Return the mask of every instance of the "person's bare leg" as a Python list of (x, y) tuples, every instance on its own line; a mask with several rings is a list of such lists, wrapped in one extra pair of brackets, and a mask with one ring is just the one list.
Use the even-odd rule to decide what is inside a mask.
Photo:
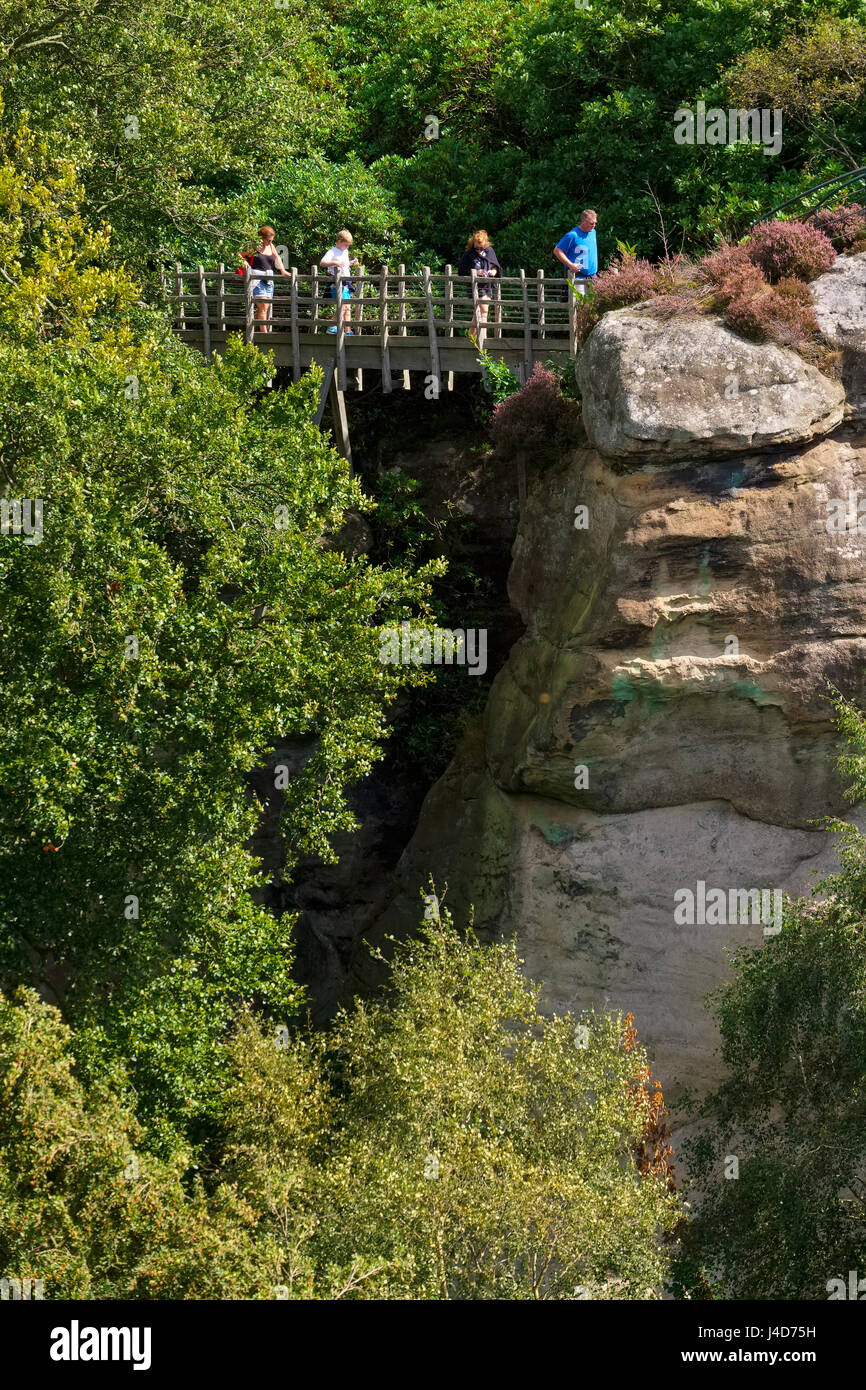
[(486, 337), (487, 319), (489, 306), (486, 299), (480, 299), (478, 303), (478, 328), (477, 332), (478, 336), (479, 347), (482, 347)]

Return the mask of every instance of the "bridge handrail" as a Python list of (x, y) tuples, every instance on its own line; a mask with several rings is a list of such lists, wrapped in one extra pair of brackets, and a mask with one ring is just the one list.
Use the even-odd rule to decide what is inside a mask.
[[(376, 273), (354, 267), (349, 277), (323, 276), (314, 264), (306, 274), (292, 266), (287, 275), (244, 268), (242, 274), (222, 264), (213, 269), (185, 270), (176, 262), (170, 288), (163, 270), (161, 275), (166, 299), (174, 305), (174, 326), (181, 336), (203, 338), (206, 355), (210, 357), (213, 343), (232, 331), (243, 331), (246, 341), (266, 345), (269, 338), (290, 336), (296, 377), (300, 369), (300, 343), (325, 334), (334, 325), (337, 294), (347, 278), (353, 283), (353, 295), (348, 301), (352, 333), (368, 343), (381, 345), (384, 362), (389, 339), (427, 337), (431, 360), (438, 363), (439, 339), (452, 340), (460, 331), (475, 332), (482, 346), (487, 336), (523, 346), (526, 367), (530, 372), (534, 345), (549, 342), (551, 349), (571, 351), (575, 339), (576, 301), (564, 277), (547, 279), (544, 272), (490, 278), (456, 275), (449, 265), (443, 272), (384, 266)], [(255, 319), (255, 281), (273, 282), (271, 317), (266, 321)], [(345, 325), (340, 314), (336, 346), (344, 373)], [(489, 304), (488, 324), (479, 322), (478, 306), (486, 298)]]

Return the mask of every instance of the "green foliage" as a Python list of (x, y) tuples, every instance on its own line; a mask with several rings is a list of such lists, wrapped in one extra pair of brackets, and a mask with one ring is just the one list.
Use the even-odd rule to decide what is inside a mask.
[(649, 1099), (646, 1059), (620, 1016), (589, 1015), (580, 1036), (572, 1017), (545, 1018), (512, 946), (484, 947), (435, 912), (421, 939), (397, 950), (389, 1001), (343, 1013), (332, 1035), (291, 1038), (243, 1013), (233, 1039), (222, 1168), (200, 1176), (183, 1151), (164, 1161), (141, 1149), (142, 1129), (118, 1093), (118, 1074), (83, 1086), (73, 1065), (70, 1033), (56, 1012), (27, 990), (0, 1000), (0, 1265), (7, 1276), (42, 1279), (48, 1298), (262, 1298), (283, 1286), (292, 1298), (658, 1298), (668, 1260), (660, 1235), (671, 1231), (678, 1213), (664, 1170), (640, 1159), (660, 1098)]
[(86, 208), (94, 219), (109, 215), (123, 250), (144, 258), (163, 246), (200, 260), (225, 221), (225, 194), (254, 176), (253, 171), (304, 153), (347, 125), (339, 89), (323, 51), (324, 17), (313, 2), (289, 0), (279, 8), (243, 5), (233, 0), (212, 0), (204, 7), (185, 0), (39, 0), (25, 7), (13, 0), (0, 0), (3, 60), (2, 93), (13, 116), (28, 111), (33, 125), (50, 136), (53, 150), (73, 158), (86, 188)]
[(489, 397), (491, 410), (503, 401), (521, 390), (521, 384), (515, 373), (505, 362), (493, 358), (483, 349), (478, 349), (478, 360), (482, 368), (482, 380)]
[(358, 485), (310, 422), (317, 378), (282, 393), (264, 392), (272, 368), (266, 356), (238, 344), (211, 367), (128, 306), (86, 329), (96, 293), (123, 296), (126, 281), (91, 280), (92, 240), (63, 206), (43, 212), (38, 181), (27, 201), (7, 160), (0, 162), (0, 190), (22, 207), (3, 248), (0, 326), (28, 302), (45, 307), (40, 325), (20, 324), (0, 339), (0, 406), (6, 425), (0, 458), (4, 487), (14, 497), (43, 500), (44, 534), (38, 545), (9, 533), (0, 537), (0, 779), (7, 791), (0, 814), (0, 984), (37, 983), (75, 1025), (78, 1056), (91, 1073), (122, 1055), (143, 1110), (164, 1134), (194, 1127), (218, 1107), (222, 1086), (220, 1059), (227, 1024), (241, 999), (255, 998), (285, 1017), (296, 1007), (288, 920), (279, 921), (255, 903), (265, 876), (248, 846), (261, 809), (244, 791), (244, 776), (267, 759), (276, 738), (307, 750), (286, 788), (282, 827), (288, 864), (301, 852), (330, 857), (329, 835), (354, 824), (343, 794), (379, 757), (386, 706), (417, 669), (381, 665), (378, 626), (411, 613), (438, 567), (379, 569), (322, 541), (338, 531), (346, 508), (363, 506)]
[[(370, 268), (387, 264), (393, 267), (412, 258), (413, 248), (404, 239), (400, 231), (401, 217), (393, 196), (356, 156), (337, 164), (318, 156), (303, 160), (282, 163), (264, 178), (247, 186), (228, 212), (234, 227), (245, 227), (249, 236), (264, 221), (277, 228), (276, 242), (289, 247), (290, 262), (303, 270), (317, 262), (334, 242), (337, 231), (346, 226), (354, 235), (353, 252)], [(225, 245), (222, 249), (228, 263), (238, 246)]]
[[(813, 898), (787, 904), (782, 932), (757, 949), (740, 949), (733, 957), (734, 980), (714, 997), (728, 1078), (703, 1108), (708, 1120), (704, 1133), (685, 1147), (685, 1157), (701, 1197), (684, 1236), (679, 1288), (711, 1287), (716, 1297), (739, 1299), (826, 1299), (829, 1282), (866, 1263), (863, 1213), (866, 1194), (864, 1119), (866, 1060), (866, 838), (852, 825), (830, 822), (841, 835), (841, 871), (817, 885)], [(840, 727), (848, 742), (839, 767), (853, 777), (850, 796), (859, 803), (866, 792), (866, 717), (844, 701), (836, 701)], [(724, 1178), (727, 1155), (739, 1156), (739, 1178)]]
[[(841, 145), (856, 153), (866, 139), (866, 110), (858, 66), (864, 45), (854, 0), (782, 0), (768, 9), (743, 0), (701, 5), (685, 0), (661, 8), (644, 0), (597, 0), (584, 12), (568, 0), (456, 11), (453, 2), (370, 8), (366, 0), (349, 0), (331, 50), (357, 113), (356, 149), (396, 192), (408, 233), (429, 253), (451, 262), (475, 226), (486, 227), (506, 268), (552, 268), (552, 248), (587, 204), (597, 209), (603, 262), (621, 238), (646, 257), (660, 250), (658, 217), (648, 182), (663, 208), (669, 238), (693, 252), (723, 235), (740, 234), (759, 213), (848, 162)], [(784, 164), (752, 145), (682, 146), (673, 141), (673, 114), (678, 107), (741, 105), (786, 107)], [(820, 119), (787, 122), (788, 89), (799, 83)], [(764, 54), (753, 75), (767, 76), (762, 92), (750, 92), (743, 67), (753, 50)], [(427, 113), (440, 119), (439, 140), (423, 139)], [(829, 72), (837, 34), (843, 63), (835, 82)], [(787, 55), (793, 45), (800, 56), (794, 75), (788, 72)], [(785, 100), (774, 96), (784, 76)]]
[(192, 1299), (269, 1297), (260, 1256), (252, 1242), (253, 1210), (226, 1186), (209, 1199), (198, 1177), (183, 1183), (183, 1156), (168, 1163), (140, 1150), (141, 1129), (131, 1111), (106, 1084), (83, 1088), (74, 1071), (69, 1032), (56, 1010), (43, 1004), (32, 991), (19, 990), (12, 1000), (0, 995), (0, 1267), (4, 1278), (41, 1279), (45, 1299)]
[(645, 1057), (618, 1016), (590, 1015), (581, 1039), (572, 1016), (544, 1017), (512, 945), (481, 946), (470, 932), (461, 938), (447, 913), (434, 907), (420, 939), (396, 949), (387, 1002), (357, 1005), (340, 1017), (326, 1044), (313, 1040), (282, 1050), (249, 1019), (238, 1032), (234, 1055), (236, 1082), (231, 1091), (228, 1172), (260, 1215), (261, 1225), (281, 1251), (270, 1275), (298, 1297), (518, 1299), (575, 1298), (582, 1286), (593, 1298), (657, 1298), (667, 1264), (660, 1237), (676, 1220), (677, 1204), (661, 1172), (642, 1171), (635, 1158), (648, 1122)]

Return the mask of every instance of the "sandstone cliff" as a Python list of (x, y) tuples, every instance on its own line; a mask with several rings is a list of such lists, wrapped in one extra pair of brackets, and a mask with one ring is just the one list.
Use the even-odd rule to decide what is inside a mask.
[[(509, 580), (510, 597), (527, 627), (493, 685), (482, 732), (469, 738), (424, 805), (416, 833), (399, 862), (395, 895), (372, 935), (410, 930), (418, 916), (418, 888), (432, 872), (458, 915), (474, 903), (476, 924), (484, 933), (516, 934), (530, 971), (554, 1010), (607, 1004), (632, 1010), (664, 1088), (675, 1096), (678, 1083), (705, 1085), (716, 1075), (714, 1030), (702, 999), (725, 978), (728, 947), (737, 940), (761, 941), (762, 925), (677, 925), (673, 894), (700, 881), (725, 889), (770, 888), (798, 894), (833, 863), (831, 839), (813, 821), (844, 806), (832, 762), (834, 739), (826, 696), (830, 683), (861, 702), (866, 696), (866, 535), (857, 530), (856, 497), (866, 497), (866, 443), (862, 391), (866, 312), (866, 256), (844, 258), (812, 288), (827, 343), (845, 349), (841, 384), (782, 347), (753, 345), (706, 317), (662, 322), (645, 305), (608, 315), (592, 334), (578, 365), (587, 434), (585, 445), (536, 478), (521, 517)], [(845, 501), (845, 530), (829, 529), (835, 499)]]

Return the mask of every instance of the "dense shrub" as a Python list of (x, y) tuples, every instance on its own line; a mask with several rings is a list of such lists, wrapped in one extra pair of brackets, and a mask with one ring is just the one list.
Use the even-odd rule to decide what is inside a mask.
[(740, 274), (751, 265), (749, 254), (745, 245), (735, 245), (726, 243), (700, 261), (700, 269), (711, 284), (718, 287), (731, 277)]
[(759, 269), (750, 262), (747, 261), (738, 265), (733, 265), (730, 271), (716, 286), (715, 299), (719, 304), (726, 304), (734, 299), (759, 295), (770, 288), (769, 283)]
[[(745, 336), (761, 341), (772, 339), (792, 347), (818, 326), (810, 303), (803, 301), (799, 290), (808, 291), (800, 282), (787, 280), (783, 288), (766, 285), (756, 290), (747, 289), (731, 298), (722, 316), (727, 325)], [(791, 289), (792, 284), (798, 287), (796, 292)]]
[(807, 285), (802, 280), (792, 277), (783, 277), (774, 287), (775, 293), (786, 297), (810, 312), (812, 308), (812, 297)]
[[(805, 272), (808, 266), (815, 267), (823, 258), (822, 270), (836, 255), (824, 235), (818, 243), (814, 237), (787, 236), (787, 229), (801, 224), (773, 223), (767, 229), (757, 228), (747, 241), (739, 245), (725, 244), (701, 262), (700, 271), (713, 288), (716, 307), (722, 308), (725, 323), (737, 332), (758, 341), (771, 339), (793, 347), (817, 329)], [(790, 273), (778, 274), (783, 265)]]
[(829, 238), (836, 251), (848, 251), (866, 236), (866, 212), (862, 205), (854, 203), (818, 210), (811, 220), (811, 224)]
[(559, 378), (555, 373), (538, 363), (525, 387), (495, 406), (491, 427), (491, 435), (496, 452), (504, 460), (523, 452), (547, 455), (565, 444), (578, 418), (575, 405), (562, 396)]
[(830, 240), (824, 232), (811, 225), (799, 222), (774, 221), (756, 225), (746, 244), (749, 257), (773, 283), (784, 277), (794, 276), (809, 281), (828, 269), (834, 262), (836, 255)]
[(660, 271), (646, 259), (623, 257), (615, 257), (606, 270), (597, 275), (594, 285), (597, 306), (601, 312), (626, 306), (652, 297), (658, 291)]

